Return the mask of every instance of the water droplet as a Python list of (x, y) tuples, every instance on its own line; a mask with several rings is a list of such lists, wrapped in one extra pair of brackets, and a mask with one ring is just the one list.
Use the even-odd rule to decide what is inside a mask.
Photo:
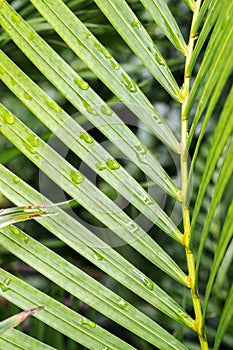
[(160, 53), (156, 52), (155, 55), (155, 57), (156, 61), (160, 64), (158, 65), (163, 65), (164, 67), (165, 63), (165, 62), (163, 58)]
[(21, 236), (22, 240), (27, 244), (29, 242), (29, 238), (26, 234), (22, 233)]
[(117, 302), (118, 306), (122, 309), (125, 309), (126, 308), (128, 304), (124, 299), (120, 298), (121, 299)]
[(30, 135), (27, 139), (27, 140), (30, 144), (32, 147), (38, 147), (39, 145), (38, 137), (35, 135), (34, 134)]
[(128, 218), (124, 212), (119, 212), (121, 213), (115, 213), (115, 215), (117, 219), (121, 224), (123, 226), (127, 227), (130, 231), (130, 232), (134, 234), (135, 232), (139, 230), (139, 228), (137, 224), (133, 221), (128, 219)]
[(141, 200), (142, 201), (147, 205), (153, 205), (155, 202), (153, 198), (149, 196), (145, 190), (139, 187), (137, 187), (133, 190), (137, 193), (133, 195), (136, 196), (138, 196)]
[(0, 288), (3, 292), (7, 292), (5, 291), (9, 290), (9, 285), (11, 282), (12, 281), (8, 278), (5, 278), (3, 282), (0, 282)]
[(120, 64), (119, 63), (115, 61), (111, 61), (111, 66), (112, 64), (113, 69), (117, 70), (120, 69)]
[(47, 99), (46, 102), (47, 105), (51, 108), (57, 112), (61, 112), (62, 110), (62, 108), (55, 102), (51, 100)]
[(5, 72), (5, 70), (1, 65), (0, 67), (0, 73), (2, 76)]
[(102, 261), (104, 259), (102, 255), (95, 250), (93, 249), (95, 259), (99, 261)]
[(128, 91), (133, 92), (133, 93), (137, 91), (137, 87), (134, 81), (129, 77), (125, 74), (122, 73), (121, 75), (124, 81), (123, 82), (124, 85)]
[(25, 91), (24, 94), (25, 99), (30, 100), (32, 100), (32, 96)]
[(137, 159), (138, 159), (141, 163), (148, 164), (148, 162), (149, 161), (145, 160), (145, 155), (147, 154), (147, 150), (145, 146), (141, 143), (136, 146), (134, 146), (134, 147), (136, 154)]
[(88, 33), (84, 36), (88, 39), (90, 39), (92, 36), (92, 34), (90, 33)]
[(25, 142), (23, 142), (24, 147), (32, 154), (36, 154), (36, 149), (35, 151), (34, 147), (29, 144)]
[(114, 113), (113, 112), (111, 108), (107, 105), (103, 105), (100, 107), (100, 111), (104, 114), (110, 116)]
[(33, 32), (30, 32), (29, 36), (29, 40), (34, 40), (36, 36), (37, 35)]
[(96, 162), (96, 166), (97, 170), (101, 171), (107, 168), (105, 163), (98, 162), (97, 164)]
[(145, 287), (150, 290), (153, 290), (154, 284), (152, 280), (145, 276), (143, 276), (142, 281)]
[(80, 77), (75, 77), (74, 80), (75, 84), (80, 88), (83, 90), (87, 90), (89, 88), (89, 84)]
[(112, 57), (112, 56), (105, 47), (100, 44), (101, 43), (95, 42), (94, 45), (97, 49), (97, 51), (101, 52), (107, 59), (111, 59)]
[(86, 132), (81, 132), (79, 137), (85, 141), (85, 142), (89, 143), (93, 143), (94, 141), (93, 137), (89, 134)]
[(18, 176), (14, 175), (13, 178), (13, 182), (16, 184), (20, 182), (20, 178)]
[(70, 171), (70, 176), (72, 180), (75, 184), (79, 184), (83, 182), (85, 178), (80, 172), (73, 170)]
[(120, 168), (120, 164), (114, 159), (108, 158), (106, 161), (106, 163), (107, 167), (111, 170), (115, 170)]
[(11, 125), (15, 123), (15, 117), (6, 110), (5, 109), (2, 113), (2, 116), (4, 120), (7, 124)]
[(14, 233), (16, 235), (21, 235), (21, 232), (16, 226), (10, 225), (9, 228), (13, 234)]
[(131, 26), (134, 27), (138, 28), (139, 29), (143, 28), (142, 27), (142, 26), (141, 22), (137, 19), (135, 19), (135, 20), (131, 22)]
[(81, 98), (82, 103), (87, 112), (95, 116), (98, 115), (98, 112), (92, 107), (91, 106), (88, 102)]
[(100, 350), (109, 350), (109, 348), (107, 347), (105, 347)]
[(15, 23), (16, 23), (20, 22), (20, 18), (17, 14), (13, 14), (11, 17), (12, 21)]
[(83, 316), (80, 320), (80, 324), (82, 325), (86, 325), (92, 328), (95, 328), (96, 327), (96, 323), (84, 317)]

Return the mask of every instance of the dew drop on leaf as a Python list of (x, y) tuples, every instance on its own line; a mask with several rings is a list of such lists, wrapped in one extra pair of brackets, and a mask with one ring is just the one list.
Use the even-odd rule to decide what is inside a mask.
[(142, 28), (142, 26), (141, 22), (137, 19), (135, 19), (135, 20), (131, 22), (131, 26), (134, 27), (138, 28), (138, 29)]
[(95, 259), (99, 261), (102, 261), (104, 259), (102, 255), (96, 251), (94, 250), (93, 249)]
[(32, 154), (36, 154), (36, 151), (33, 146), (32, 146), (26, 142), (23, 142), (23, 144), (27, 151), (28, 151)]
[(147, 289), (152, 290), (154, 286), (154, 284), (152, 280), (151, 280), (147, 277), (143, 276), (142, 280), (143, 284)]
[(123, 79), (123, 83), (127, 90), (134, 93), (137, 91), (137, 87), (134, 81), (129, 77), (127, 75), (122, 73), (121, 75)]
[(128, 304), (124, 299), (120, 298), (120, 299), (117, 303), (117, 305), (120, 307), (118, 308), (125, 309), (126, 308)]
[(94, 141), (93, 137), (89, 134), (86, 132), (81, 132), (79, 137), (87, 143), (93, 143)]
[(81, 173), (77, 171), (71, 170), (70, 173), (70, 177), (72, 181), (76, 184), (79, 184), (83, 182), (85, 178)]
[(30, 135), (27, 139), (27, 140), (30, 144), (32, 147), (38, 147), (39, 145), (38, 137), (37, 136), (32, 134), (33, 135)]
[(120, 168), (120, 164), (114, 159), (108, 158), (106, 161), (106, 166), (111, 170), (115, 170)]
[(113, 112), (111, 108), (107, 105), (103, 105), (100, 107), (100, 111), (104, 114), (110, 116), (114, 113)]
[(47, 99), (46, 102), (47, 105), (51, 108), (57, 112), (61, 112), (62, 110), (62, 109), (58, 104), (51, 100)]
[(84, 317), (83, 316), (80, 320), (80, 324), (82, 325), (86, 325), (92, 328), (95, 328), (96, 327), (96, 323)]
[(97, 42), (95, 42), (94, 45), (97, 49), (97, 51), (101, 52), (105, 57), (105, 58), (110, 59), (112, 58), (112, 56), (105, 47), (100, 44)]
[(96, 165), (97, 170), (101, 171), (107, 168), (105, 163), (97, 162)]
[(16, 227), (12, 225), (10, 225), (9, 228), (13, 234), (14, 233), (16, 235), (21, 235), (21, 231)]
[(2, 113), (2, 116), (4, 120), (7, 124), (11, 125), (15, 123), (15, 117), (7, 111), (5, 109)]
[(112, 64), (113, 69), (117, 70), (120, 69), (120, 64), (119, 63), (115, 61), (111, 61), (111, 66)]
[(20, 178), (18, 176), (14, 175), (13, 178), (13, 182), (16, 184), (20, 182)]
[(80, 88), (83, 90), (87, 90), (89, 88), (89, 84), (80, 77), (75, 77), (74, 79), (74, 83)]
[(7, 292), (5, 291), (9, 290), (9, 284), (11, 283), (11, 279), (7, 278), (5, 278), (3, 282), (0, 282), (0, 288), (3, 292)]

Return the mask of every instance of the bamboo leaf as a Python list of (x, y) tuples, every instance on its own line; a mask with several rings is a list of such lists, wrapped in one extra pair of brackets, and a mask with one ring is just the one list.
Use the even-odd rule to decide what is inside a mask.
[(187, 48), (181, 32), (178, 25), (169, 8), (164, 0), (140, 0), (151, 16), (160, 28), (163, 33), (164, 33), (178, 51), (179, 50), (185, 57)]

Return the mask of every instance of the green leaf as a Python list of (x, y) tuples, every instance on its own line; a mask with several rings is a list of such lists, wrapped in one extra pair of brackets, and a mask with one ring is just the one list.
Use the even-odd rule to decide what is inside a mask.
[[(233, 108), (232, 104), (233, 92), (233, 87), (230, 92), (226, 101), (218, 122), (213, 138), (212, 144), (210, 149), (200, 185), (193, 213), (191, 229), (192, 234), (194, 234), (195, 227), (198, 216), (206, 190), (210, 181), (214, 170), (220, 156), (232, 132), (233, 128), (233, 121), (232, 114)], [(199, 147), (199, 144), (196, 145)]]
[[(34, 5), (53, 27), (57, 32), (69, 46), (108, 87), (122, 102), (126, 104), (128, 108), (132, 110), (139, 119), (143, 121), (152, 132), (175, 152), (179, 153), (179, 145), (173, 134), (154, 107), (136, 85), (134, 81), (130, 78), (115, 59), (111, 57), (107, 50), (64, 4), (61, 0), (59, 2), (52, 4), (45, 1), (33, 1)], [(97, 105), (101, 104), (99, 100)], [(89, 100), (90, 105), (92, 100)]]
[[(1, 243), (6, 249), (15, 254), (20, 258), (38, 271), (70, 293), (113, 320), (149, 342), (160, 348), (172, 348), (176, 349), (176, 347), (185, 349), (174, 337), (170, 335), (154, 322), (119, 296), (108, 289), (76, 267), (57, 255), (47, 248), (34, 240), (31, 237), (26, 245), (24, 242), (8, 228), (1, 229), (2, 234)], [(95, 328), (94, 322), (88, 326)], [(44, 302), (45, 310), (49, 309)], [(180, 314), (185, 320), (185, 315)], [(8, 285), (12, 286), (10, 281)], [(82, 318), (80, 322), (82, 326)]]
[[(135, 160), (136, 164), (140, 167), (141, 163), (137, 160), (138, 151), (135, 156), (136, 147), (140, 144), (133, 134), (106, 104), (72, 68), (45, 43), (21, 17), (17, 15), (9, 5), (4, 1), (1, 11), (2, 15), (0, 22), (7, 32), (11, 28), (9, 32), (10, 36), (20, 48), (41, 71), (62, 93), (74, 106), (78, 109), (98, 128), (105, 134), (107, 133), (109, 139), (124, 153), (126, 149), (131, 148), (131, 158)], [(102, 79), (123, 102), (167, 145), (176, 152), (179, 152), (179, 144), (170, 130), (149, 101), (137, 87), (135, 83), (121, 68), (117, 69), (113, 68), (112, 64), (118, 64), (115, 60), (106, 57), (99, 48), (99, 44), (89, 31), (60, 0), (59, 0), (59, 7), (57, 2), (52, 5), (44, 7), (43, 14), (47, 20), (52, 21), (52, 25), (61, 36), (65, 35), (65, 39), (70, 47), (80, 56), (82, 52), (82, 58), (88, 65), (92, 64), (91, 68), (98, 76), (101, 75)], [(124, 136), (124, 144), (122, 139), (125, 134), (130, 135), (131, 145), (127, 143), (128, 138)], [(150, 156), (150, 163), (154, 168), (155, 160)], [(12, 15), (17, 17), (17, 23), (12, 22)], [(99, 61), (104, 61), (105, 69), (99, 65)], [(35, 6), (38, 6), (39, 2), (35, 2)], [(120, 142), (118, 134), (122, 136)], [(43, 9), (46, 2), (42, 3)], [(50, 57), (49, 62), (46, 57)], [(108, 73), (106, 77), (106, 68)]]
[(210, 273), (208, 281), (206, 288), (204, 301), (203, 308), (203, 313), (204, 317), (206, 315), (209, 298), (210, 296), (216, 275), (218, 273), (220, 265), (224, 257), (229, 243), (232, 238), (233, 234), (233, 219), (232, 221), (233, 213), (233, 202), (232, 202), (228, 209), (228, 211), (221, 232), (219, 241), (217, 245), (217, 248), (214, 255), (214, 259), (212, 264)]
[(189, 73), (190, 75), (193, 70), (193, 68), (196, 62), (202, 48), (213, 26), (214, 25), (219, 14), (220, 8), (222, 11), (222, 6), (219, 5), (223, 3), (223, 1), (221, 2), (217, 0), (212, 1), (210, 0), (206, 0), (208, 1), (204, 1), (195, 24), (193, 30), (194, 35), (197, 35), (199, 26), (200, 26), (202, 20), (205, 15), (205, 14), (208, 9), (208, 13), (200, 33), (198, 36), (198, 39), (193, 53), (190, 61), (189, 68)]
[[(8, 279), (10, 282), (7, 290), (0, 290), (0, 295), (9, 301), (24, 309), (31, 307), (37, 307), (40, 305), (44, 305), (44, 309), (35, 315), (35, 317), (74, 340), (90, 349), (96, 349), (106, 347), (125, 350), (133, 350), (134, 348), (97, 325), (93, 322), (80, 315), (52, 298), (7, 272), (0, 268), (0, 280)], [(1, 230), (7, 230), (6, 228)]]
[(169, 8), (164, 0), (140, 0), (151, 16), (160, 28), (163, 33), (164, 33), (174, 46), (178, 50), (186, 57), (187, 46), (184, 40), (181, 32), (178, 25)]
[[(200, 115), (204, 109), (207, 103), (208, 99), (216, 84), (221, 77), (222, 69), (227, 66), (230, 72), (233, 66), (233, 62), (232, 58), (228, 60), (229, 56), (233, 57), (232, 56), (231, 41), (232, 43), (233, 28), (231, 24), (233, 17), (233, 9), (231, 8), (231, 4), (228, 0), (227, 4), (226, 9), (224, 8), (216, 23), (203, 60), (200, 68), (191, 90), (188, 103), (186, 109), (186, 115), (189, 115), (195, 101), (198, 93), (206, 76), (207, 78), (196, 113), (196, 115)], [(207, 75), (208, 70), (209, 74)]]
[(139, 20), (124, 0), (95, 0), (95, 2), (129, 46), (141, 60), (151, 73), (168, 92), (175, 100), (181, 102), (182, 100), (181, 92), (166, 62), (156, 46), (144, 28)]
[(219, 176), (212, 195), (212, 199), (211, 202), (202, 232), (196, 261), (196, 278), (197, 278), (199, 271), (199, 267), (202, 255), (203, 255), (203, 251), (205, 242), (207, 237), (209, 228), (217, 206), (219, 203), (222, 197), (224, 191), (233, 173), (233, 161), (232, 163), (233, 155), (233, 140), (230, 145), (226, 155), (223, 162)]
[(218, 350), (223, 338), (224, 334), (232, 319), (233, 315), (233, 306), (232, 308), (233, 302), (233, 284), (232, 284), (222, 312), (220, 321), (218, 327), (217, 332), (215, 337), (215, 341), (214, 345), (213, 350)]
[[(1, 336), (13, 328), (17, 326), (21, 323), (28, 317), (43, 309), (45, 307), (41, 306), (43, 307), (39, 307), (32, 309), (24, 311), (23, 311), (0, 322), (0, 334)], [(5, 279), (4, 281), (0, 283), (0, 288), (2, 291), (6, 291), (9, 287), (10, 282), (12, 282), (8, 279)]]
[[(103, 171), (98, 171), (96, 165), (99, 164), (105, 164), (106, 160), (113, 157), (102, 147), (80, 126), (62, 110), (58, 113), (52, 108), (46, 105), (46, 110), (43, 106), (44, 100), (48, 101), (51, 105), (55, 102), (38, 87), (1, 52), (0, 53), (1, 62), (4, 66), (5, 72), (2, 79), (6, 84), (38, 118), (76, 154), (88, 164), (92, 170), (96, 171), (106, 181), (119, 192), (153, 222), (166, 232), (176, 231), (177, 229), (175, 225), (161, 209), (151, 196), (125, 171), (122, 166), (114, 171), (105, 166)], [(171, 180), (167, 181), (164, 174), (163, 179), (158, 177), (158, 181), (163, 189), (174, 195), (174, 184), (170, 190)], [(11, 83), (14, 78), (15, 84)]]
[(12, 330), (8, 332), (0, 337), (0, 346), (2, 349), (13, 350), (27, 350), (31, 349), (42, 350), (54, 350), (56, 349), (31, 337), (23, 333), (13, 329)]

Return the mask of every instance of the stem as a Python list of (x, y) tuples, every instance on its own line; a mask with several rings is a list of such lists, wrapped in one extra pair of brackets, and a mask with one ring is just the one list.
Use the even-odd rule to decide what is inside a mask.
[(182, 94), (183, 100), (181, 111), (181, 153), (180, 157), (181, 169), (181, 180), (182, 202), (183, 225), (184, 227), (183, 243), (185, 247), (188, 272), (191, 294), (195, 315), (195, 328), (198, 335), (202, 350), (208, 350), (208, 345), (205, 333), (205, 327), (201, 307), (197, 284), (195, 280), (195, 266), (194, 257), (191, 245), (190, 216), (189, 206), (187, 201), (188, 183), (189, 174), (188, 169), (187, 135), (188, 131), (188, 117), (186, 113), (186, 107), (189, 99), (190, 77), (189, 66), (193, 51), (195, 38), (196, 34), (193, 29), (197, 19), (199, 12), (201, 0), (197, 0), (194, 4), (192, 24), (191, 27), (189, 41), (187, 48), (187, 53), (184, 77), (184, 81)]

